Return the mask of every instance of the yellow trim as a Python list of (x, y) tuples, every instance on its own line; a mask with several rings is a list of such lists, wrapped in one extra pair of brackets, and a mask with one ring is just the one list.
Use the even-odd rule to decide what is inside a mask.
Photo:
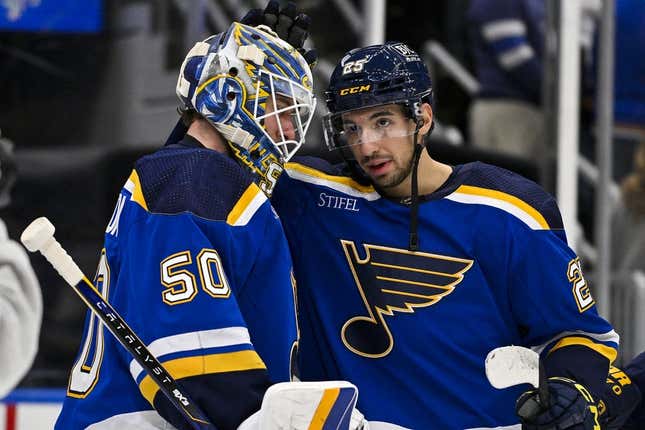
[(510, 194), (499, 191), (474, 186), (462, 185), (454, 192), (472, 195), (482, 196), (504, 201), (517, 207), (529, 215), (544, 229), (550, 229), (550, 228), (546, 220), (541, 213), (522, 200)]
[(371, 193), (375, 191), (374, 186), (366, 186), (362, 185), (348, 177), (328, 175), (310, 167), (300, 164), (291, 162), (286, 164), (284, 168), (294, 170), (306, 175), (315, 177), (345, 185), (364, 193)]
[(617, 356), (617, 351), (615, 348), (602, 344), (596, 343), (589, 339), (584, 337), (574, 336), (569, 336), (561, 339), (553, 346), (549, 352), (550, 353), (560, 348), (573, 345), (578, 345), (585, 346), (597, 352), (605, 357), (609, 359), (610, 363), (614, 362)]
[[(266, 42), (261, 36), (259, 39), (253, 39), (253, 35), (257, 34), (258, 30), (244, 26), (238, 23), (234, 23), (236, 27), (235, 34), (236, 42), (241, 46), (245, 44), (256, 45), (260, 43), (263, 45), (285, 64), (292, 74), (298, 76), (298, 74), (285, 58), (284, 58), (270, 46)], [(276, 62), (272, 64), (282, 73), (282, 77), (289, 78), (287, 72)], [(249, 33), (247, 35), (243, 32)], [(245, 38), (245, 41), (241, 40)]]
[(142, 188), (140, 182), (140, 180), (136, 171), (137, 170), (133, 170), (129, 178), (129, 180), (133, 182), (134, 186), (132, 191), (132, 195), (131, 199), (137, 203), (147, 211), (148, 209), (145, 199), (142, 192)]
[(338, 397), (340, 392), (340, 388), (334, 388), (332, 389), (326, 389), (311, 420), (308, 430), (322, 430), (333, 406)]
[[(202, 356), (181, 358), (168, 361), (163, 363), (164, 368), (177, 380), (192, 376), (201, 375), (258, 369), (267, 369), (262, 360), (256, 352), (252, 350), (240, 351)], [(149, 375), (146, 375), (139, 385), (140, 391), (146, 399), (152, 405), (159, 388)]]
[(224, 74), (219, 74), (210, 78), (199, 86), (198, 87), (195, 92), (195, 96), (196, 96), (208, 85), (212, 82), (220, 78), (226, 78), (230, 77), (236, 80), (243, 85), (243, 82), (238, 78)]
[[(427, 283), (417, 281), (413, 281), (402, 279), (393, 278), (381, 276), (376, 276), (376, 280), (382, 280), (397, 283), (402, 283), (412, 285), (417, 285), (425, 287), (430, 287), (435, 288), (442, 289), (446, 291), (454, 289), (454, 287), (450, 286), (443, 286)], [(405, 292), (401, 292), (401, 294), (410, 294)]]
[(253, 182), (244, 192), (240, 198), (236, 203), (229, 213), (226, 220), (227, 224), (231, 225), (235, 225), (235, 224), (243, 214), (253, 200), (261, 191), (259, 187)]

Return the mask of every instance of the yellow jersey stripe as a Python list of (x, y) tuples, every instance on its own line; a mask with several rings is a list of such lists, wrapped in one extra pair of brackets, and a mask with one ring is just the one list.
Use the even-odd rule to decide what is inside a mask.
[[(348, 194), (357, 195), (357, 192), (361, 194), (374, 195), (378, 198), (378, 194), (372, 185), (362, 185), (347, 176), (339, 176), (329, 175), (313, 168), (296, 163), (287, 163), (284, 168), (291, 177), (320, 185), (325, 185), (331, 188), (337, 189)], [(374, 198), (369, 200), (376, 200)]]
[(335, 402), (338, 397), (340, 392), (340, 388), (334, 388), (332, 389), (325, 389), (324, 393), (312, 418), (309, 425), (308, 430), (322, 430)]
[(245, 191), (229, 213), (226, 220), (227, 224), (236, 226), (248, 224), (248, 222), (258, 209), (267, 199), (265, 195), (256, 184), (252, 183)]
[[(177, 334), (157, 339), (147, 346), (149, 351), (156, 357), (161, 360), (168, 354), (191, 351), (196, 351), (201, 349), (226, 347), (238, 345), (251, 344), (250, 336), (247, 328), (242, 326), (234, 326), (225, 328), (197, 331)], [(133, 358), (130, 363), (130, 374), (137, 381), (144, 371), (143, 367)]]
[[(177, 380), (191, 376), (259, 369), (266, 369), (266, 366), (255, 350), (251, 350), (240, 351), (202, 356), (179, 358), (162, 363), (165, 369)], [(143, 395), (148, 401), (152, 405), (155, 396), (159, 389), (157, 385), (148, 374), (146, 375), (139, 385), (140, 390)]]
[(457, 193), (475, 196), (479, 196), (507, 203), (517, 208), (534, 220), (541, 228), (546, 229), (550, 228), (546, 220), (541, 213), (522, 200), (510, 194), (495, 190), (474, 186), (462, 185), (454, 192)]
[(142, 190), (139, 177), (137, 171), (133, 170), (128, 180), (132, 182), (133, 185), (131, 190), (131, 199), (137, 203), (147, 211), (148, 209)]
[(614, 362), (617, 356), (617, 351), (615, 348), (602, 344), (596, 343), (589, 339), (584, 337), (574, 336), (569, 336), (561, 339), (553, 346), (549, 352), (550, 353), (560, 348), (573, 345), (580, 345), (585, 346), (597, 352), (605, 357), (609, 359), (610, 363)]

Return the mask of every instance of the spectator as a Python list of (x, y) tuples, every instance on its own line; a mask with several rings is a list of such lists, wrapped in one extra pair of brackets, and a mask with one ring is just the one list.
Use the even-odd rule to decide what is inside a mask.
[[(0, 361), (2, 368), (0, 375), (0, 397), (4, 397), (25, 375), (31, 366), (36, 355), (42, 316), (42, 300), (39, 283), (24, 249), (16, 242), (9, 239), (4, 222), (0, 219)], [(9, 191), (14, 181), (14, 167), (12, 157), (12, 144), (6, 139), (0, 138), (0, 207), (6, 207), (10, 201)]]
[(477, 78), (480, 82), (480, 91), (470, 110), (470, 141), (477, 146), (531, 159), (538, 151), (545, 138), (543, 116), (540, 109), (545, 11), (545, 2), (541, 0), (472, 0), (467, 15), (471, 32), (470, 36)]
[(633, 172), (624, 179), (621, 186), (622, 196), (621, 202), (615, 211), (613, 221), (613, 241), (612, 258), (614, 262), (612, 266), (615, 272), (620, 273), (637, 270), (645, 272), (645, 141), (643, 141), (635, 154)]

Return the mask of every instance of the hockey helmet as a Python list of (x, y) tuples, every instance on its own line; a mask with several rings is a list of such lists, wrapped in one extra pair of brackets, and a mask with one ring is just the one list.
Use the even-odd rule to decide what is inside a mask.
[[(355, 143), (360, 143), (361, 139), (354, 139), (350, 137), (354, 130), (343, 121), (343, 114), (355, 110), (387, 104), (398, 104), (402, 106), (406, 115), (412, 119), (417, 119), (420, 115), (420, 107), (422, 103), (432, 104), (432, 85), (430, 76), (426, 66), (420, 56), (413, 50), (403, 43), (397, 42), (387, 42), (381, 45), (374, 45), (349, 51), (335, 68), (330, 79), (330, 83), (325, 95), (327, 105), (329, 112), (323, 119), (323, 126), (326, 144), (330, 150), (342, 148)], [(403, 133), (412, 133), (406, 129)]]
[[(316, 101), (312, 91), (313, 80), (310, 67), (298, 51), (280, 39), (266, 26), (253, 27), (234, 22), (226, 32), (212, 36), (194, 46), (190, 51), (181, 66), (176, 91), (184, 109), (192, 109), (209, 121), (228, 142), (234, 156), (259, 176), (261, 188), (269, 194), (283, 163), (289, 160), (302, 144), (314, 112)], [(270, 120), (278, 129), (273, 138), (267, 130), (267, 124)], [(284, 131), (281, 118), (289, 118), (290, 132)]]

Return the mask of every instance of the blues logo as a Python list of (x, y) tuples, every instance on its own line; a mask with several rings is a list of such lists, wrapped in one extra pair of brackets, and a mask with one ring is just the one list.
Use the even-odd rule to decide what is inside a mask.
[(367, 315), (351, 317), (342, 327), (341, 334), (345, 346), (357, 355), (372, 358), (379, 358), (388, 355), (394, 346), (394, 341), (385, 317), (394, 317), (396, 312), (414, 313), (416, 308), (431, 306), (454, 291), (455, 287), (463, 280), (464, 274), (474, 263), (470, 260), (368, 244), (363, 245), (364, 257), (360, 258), (356, 245), (351, 241), (341, 240), (342, 246), (360, 294), (367, 310)]

